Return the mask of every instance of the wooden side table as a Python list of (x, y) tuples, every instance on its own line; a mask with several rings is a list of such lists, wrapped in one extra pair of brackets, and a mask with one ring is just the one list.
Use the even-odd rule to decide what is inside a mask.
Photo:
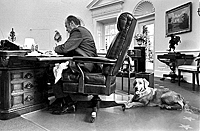
[(174, 83), (176, 78), (178, 78), (178, 75), (176, 74), (176, 70), (179, 65), (186, 64), (191, 64), (193, 62), (194, 58), (194, 56), (192, 55), (185, 54), (178, 52), (169, 52), (169, 53), (161, 55), (158, 55), (157, 58), (159, 61), (165, 63), (168, 67), (169, 65), (170, 70), (171, 70), (169, 74), (163, 74), (163, 78), (160, 79), (163, 80), (166, 78), (164, 77), (169, 77), (171, 78), (171, 82)]

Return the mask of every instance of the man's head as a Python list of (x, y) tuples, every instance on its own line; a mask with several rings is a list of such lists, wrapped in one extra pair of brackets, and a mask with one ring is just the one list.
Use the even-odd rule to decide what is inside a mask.
[(67, 17), (65, 21), (65, 23), (66, 31), (70, 33), (72, 29), (77, 28), (79, 25), (80, 27), (80, 20), (79, 19), (72, 15), (71, 15)]

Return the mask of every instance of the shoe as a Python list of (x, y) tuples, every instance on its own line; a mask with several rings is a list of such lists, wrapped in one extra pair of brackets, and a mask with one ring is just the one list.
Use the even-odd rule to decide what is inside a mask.
[(52, 111), (52, 114), (59, 115), (69, 113), (74, 113), (75, 111), (75, 105), (73, 104), (74, 105), (66, 106), (65, 106), (59, 109), (56, 109)]
[(74, 104), (63, 108), (62, 112), (65, 113), (74, 113), (76, 109)]
[(63, 104), (64, 106), (64, 102), (62, 98), (57, 98), (52, 104), (48, 106), (48, 110), (50, 110), (50, 111), (55, 109), (59, 109), (62, 108)]

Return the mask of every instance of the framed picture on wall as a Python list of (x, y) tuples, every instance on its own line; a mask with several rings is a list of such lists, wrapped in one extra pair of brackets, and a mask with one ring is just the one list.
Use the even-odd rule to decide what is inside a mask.
[(170, 10), (166, 11), (166, 15), (165, 19), (166, 23), (166, 36), (168, 36), (172, 34), (177, 34), (184, 33), (192, 31), (192, 2), (188, 2), (190, 3), (187, 3), (183, 5), (177, 7)]

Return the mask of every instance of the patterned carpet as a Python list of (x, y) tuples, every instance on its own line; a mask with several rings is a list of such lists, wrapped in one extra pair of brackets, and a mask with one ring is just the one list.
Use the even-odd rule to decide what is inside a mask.
[[(83, 108), (84, 106), (87, 107), (84, 103), (78, 105), (79, 107), (75, 113), (60, 115), (52, 115), (50, 111), (44, 110), (38, 111), (23, 115), (19, 117), (9, 120), (4, 121), (0, 121), (0, 130), (3, 131), (58, 131), (66, 131), (64, 130), (73, 131), (123, 131), (121, 130), (128, 131), (176, 131), (200, 131), (200, 115), (198, 112), (161, 110), (159, 107), (149, 107), (133, 108), (122, 111), (122, 108), (119, 106), (107, 108), (102, 108), (98, 111), (98, 115), (96, 120), (93, 124), (88, 122), (88, 117), (91, 112), (91, 109)], [(154, 79), (155, 86), (163, 86), (180, 93), (189, 103), (192, 106), (199, 109), (200, 97), (198, 92), (191, 90), (191, 86), (183, 83), (181, 87), (177, 86), (177, 83), (172, 83), (168, 80), (162, 81), (158, 78)], [(105, 100), (127, 101), (131, 97), (127, 93), (127, 82), (124, 86), (124, 91), (121, 91), (121, 82), (120, 77), (117, 81), (117, 90), (115, 95), (108, 96), (102, 96), (102, 100)], [(104, 106), (116, 105), (115, 101), (114, 103), (104, 103)]]

